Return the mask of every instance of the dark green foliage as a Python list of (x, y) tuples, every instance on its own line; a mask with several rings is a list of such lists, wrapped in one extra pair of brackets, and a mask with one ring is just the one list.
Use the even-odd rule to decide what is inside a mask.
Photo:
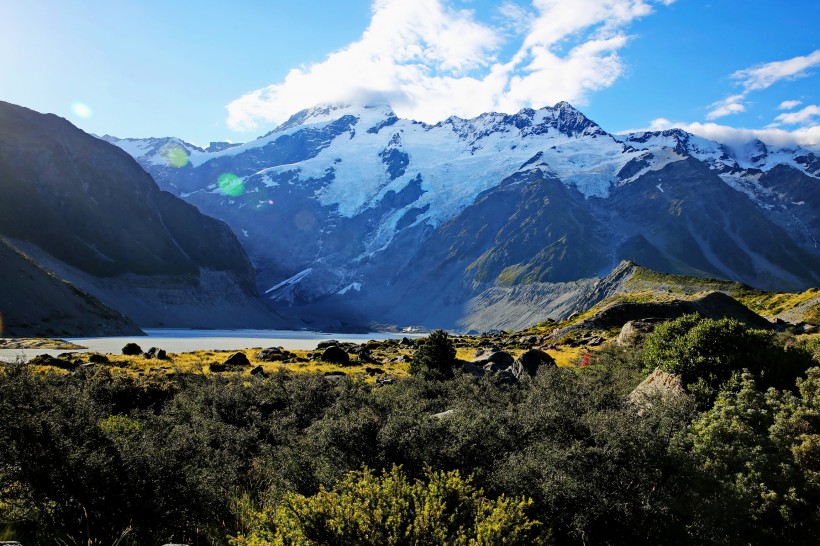
[(410, 369), (411, 374), (416, 375), (420, 374), (431, 379), (448, 379), (453, 377), (456, 351), (451, 339), (444, 330), (436, 330), (429, 335), (425, 342), (417, 349), (412, 358)]
[(785, 346), (776, 336), (774, 332), (750, 329), (738, 321), (730, 319), (715, 320), (702, 318), (697, 315), (687, 315), (678, 319), (662, 324), (647, 337), (644, 355), (645, 370), (650, 371), (656, 367), (680, 376), (685, 387), (696, 396), (702, 405), (710, 404), (723, 384), (734, 374), (746, 369), (752, 373), (763, 388), (774, 387), (779, 389), (794, 388), (794, 380), (813, 364), (810, 352), (798, 346)]
[[(796, 390), (762, 390), (755, 374), (731, 378), (700, 411), (688, 397), (659, 398), (637, 409), (624, 402), (645, 375), (642, 349), (603, 348), (585, 369), (543, 369), (532, 380), (506, 385), (456, 372), (451, 380), (441, 382), (439, 374), (420, 373), (395, 384), (378, 387), (348, 378), (330, 381), (319, 375), (279, 373), (267, 377), (176, 374), (173, 378), (128, 378), (107, 367), (83, 368), (67, 375), (35, 375), (21, 364), (0, 368), (0, 534), (30, 546), (52, 544), (56, 538), (68, 544), (160, 545), (168, 542), (225, 545), (229, 536), (257, 537), (262, 546), (282, 521), (313, 538), (310, 525), (336, 526), (328, 520), (342, 507), (378, 501), (405, 523), (416, 514), (400, 499), (437, 497), (438, 492), (421, 490), (456, 471), (471, 478), (454, 488), (460, 497), (507, 504), (496, 523), (506, 530), (536, 519), (557, 544), (759, 544), (775, 542), (806, 542), (820, 531), (820, 408), (820, 369), (811, 368)], [(376, 538), (395, 535), (369, 510), (350, 520)], [(782, 349), (784, 369), (792, 369), (788, 358), (805, 354)], [(392, 494), (385, 479), (403, 484)], [(722, 362), (719, 353), (702, 352), (714, 362)], [(335, 544), (332, 533), (315, 539)], [(522, 507), (520, 499), (532, 499), (532, 506)], [(478, 521), (475, 509), (465, 521)]]
[(798, 381), (800, 396), (771, 389), (764, 393), (757, 389), (752, 375), (748, 373), (732, 381), (718, 397), (714, 407), (697, 419), (681, 443), (681, 448), (690, 453), (700, 477), (692, 483), (704, 502), (698, 508), (694, 531), (700, 542), (713, 542), (743, 544), (810, 544), (820, 535), (818, 509), (820, 502), (820, 368), (811, 368), (807, 379)]

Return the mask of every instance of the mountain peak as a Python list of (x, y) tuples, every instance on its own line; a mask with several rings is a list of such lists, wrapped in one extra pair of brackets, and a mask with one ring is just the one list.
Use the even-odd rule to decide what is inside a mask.
[(264, 136), (289, 130), (301, 126), (332, 122), (348, 115), (360, 119), (364, 117), (373, 118), (379, 118), (385, 120), (393, 118), (397, 118), (391, 107), (387, 104), (324, 103), (299, 111), (275, 129)]

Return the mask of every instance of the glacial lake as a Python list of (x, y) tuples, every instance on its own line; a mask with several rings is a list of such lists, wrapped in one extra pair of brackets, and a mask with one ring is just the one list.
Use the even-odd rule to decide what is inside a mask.
[[(276, 330), (209, 330), (187, 329), (144, 329), (147, 336), (81, 338), (64, 338), (65, 340), (87, 348), (75, 352), (88, 352), (120, 354), (123, 346), (130, 342), (137, 343), (145, 352), (151, 347), (158, 347), (170, 353), (176, 353), (199, 350), (237, 350), (262, 347), (280, 346), (286, 349), (313, 350), (320, 341), (333, 340), (360, 343), (370, 340), (381, 340), (420, 337), (420, 334), (378, 332), (362, 334), (348, 334), (306, 331)], [(13, 361), (19, 357), (29, 359), (41, 354), (57, 355), (68, 350), (56, 349), (0, 349), (0, 360)]]

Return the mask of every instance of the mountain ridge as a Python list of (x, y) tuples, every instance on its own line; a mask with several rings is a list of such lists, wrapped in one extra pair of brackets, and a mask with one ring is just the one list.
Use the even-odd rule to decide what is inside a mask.
[[(775, 148), (756, 141), (746, 149), (733, 148), (677, 130), (612, 135), (566, 102), (537, 110), (525, 109), (515, 114), (486, 113), (469, 120), (453, 117), (433, 125), (398, 118), (390, 107), (326, 106), (302, 112), (257, 140), (214, 153), (184, 148), (175, 140), (109, 140), (131, 151), (161, 186), (225, 221), (234, 229), (257, 269), (260, 290), (278, 307), (306, 314), (306, 321), (330, 315), (343, 322), (362, 320), (411, 320), (411, 315), (395, 312), (421, 287), (437, 295), (419, 317), (431, 325), (452, 326), (479, 289), (537, 282), (563, 282), (604, 275), (622, 259), (633, 259), (666, 272), (724, 277), (768, 289), (797, 290), (820, 284), (818, 162), (814, 151), (801, 147)], [(165, 157), (174, 146), (181, 147), (189, 161), (181, 166), (170, 165)], [(229, 174), (237, 182), (227, 193), (218, 180)]]

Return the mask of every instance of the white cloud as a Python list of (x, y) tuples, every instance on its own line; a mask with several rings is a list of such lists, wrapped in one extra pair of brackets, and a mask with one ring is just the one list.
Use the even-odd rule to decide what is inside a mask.
[(738, 128), (714, 123), (684, 122), (673, 122), (664, 118), (659, 118), (652, 121), (648, 128), (627, 132), (658, 131), (675, 128), (679, 128), (696, 135), (704, 138), (729, 145), (740, 145), (755, 139), (758, 139), (773, 146), (784, 147), (799, 145), (815, 149), (820, 148), (820, 126), (803, 127), (792, 131), (771, 127), (760, 129), (754, 129)]
[[(728, 97), (711, 105), (711, 109), (706, 116), (710, 120), (745, 111), (744, 99), (752, 92), (763, 90), (784, 79), (794, 79), (806, 76), (809, 69), (820, 65), (820, 50), (816, 50), (807, 56), (798, 56), (790, 59), (763, 64), (734, 72), (731, 77), (739, 82), (742, 88), (742, 92)], [(801, 103), (798, 101), (785, 101), (779, 106), (783, 109), (793, 108)], [(784, 105), (792, 105), (785, 108)]]
[[(623, 63), (617, 53), (630, 39), (623, 33), (630, 22), (651, 13), (653, 3), (671, 4), (672, 0), (533, 0), (527, 9), (512, 1), (502, 5), (492, 26), (478, 21), (472, 11), (453, 9), (447, 0), (374, 0), (370, 24), (359, 40), (329, 55), (323, 62), (291, 70), (283, 81), (246, 94), (227, 105), (229, 128), (242, 131), (257, 129), (261, 123), (281, 122), (301, 109), (324, 103), (388, 102), (400, 116), (432, 122), (454, 115), (471, 117), (487, 111), (513, 112), (525, 107), (538, 107), (564, 100), (583, 103), (590, 92), (610, 86), (624, 73)], [(514, 52), (506, 58), (498, 58), (503, 47), (511, 45)]]
[(802, 104), (802, 101), (796, 100), (788, 100), (780, 103), (777, 109), (784, 110), (789, 110), (793, 109)]
[(809, 55), (796, 57), (782, 61), (771, 62), (754, 67), (737, 71), (732, 74), (732, 78), (737, 79), (746, 91), (754, 91), (766, 89), (775, 83), (784, 79), (791, 79), (805, 76), (808, 69), (820, 65), (820, 50), (816, 50)]
[(777, 122), (790, 125), (794, 125), (807, 123), (813, 121), (815, 117), (820, 116), (820, 106), (816, 105), (810, 105), (796, 112), (789, 112), (778, 115), (775, 119)]
[(711, 105), (711, 109), (707, 114), (707, 119), (715, 119), (729, 115), (744, 112), (746, 108), (742, 101), (745, 97), (745, 94), (736, 94), (728, 97)]

